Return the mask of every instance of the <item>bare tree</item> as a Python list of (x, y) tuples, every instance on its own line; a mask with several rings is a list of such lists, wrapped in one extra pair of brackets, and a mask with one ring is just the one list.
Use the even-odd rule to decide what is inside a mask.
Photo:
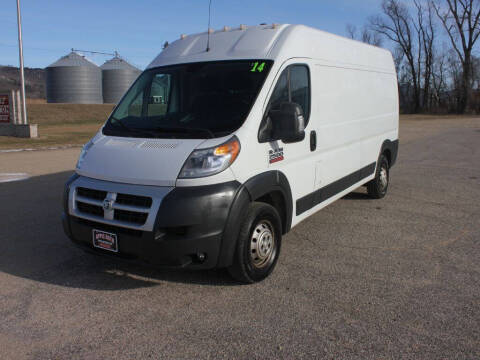
[(480, 35), (480, 0), (431, 0), (431, 3), (436, 13), (448, 35), (452, 46), (461, 63), (462, 70), (458, 103), (458, 111), (462, 113), (469, 109), (471, 95), (473, 70), (472, 69), (472, 53), (474, 46)]
[(346, 29), (347, 35), (352, 39), (356, 39), (357, 29), (355, 25), (351, 24), (347, 24)]
[(478, 90), (479, 90), (480, 86), (480, 58), (473, 56), (472, 61), (472, 67), (473, 71), (472, 78), (472, 84), (473, 84), (472, 88), (477, 91), (474, 92), (472, 98), (470, 105), (471, 110), (474, 110), (477, 114), (480, 110), (480, 98)]
[(364, 42), (365, 43), (376, 46), (382, 46), (382, 39), (379, 34), (371, 30), (368, 26), (364, 26), (360, 34), (359, 34), (356, 26), (352, 24), (347, 24), (346, 29), (347, 36), (352, 39)]
[(447, 104), (442, 104), (443, 96), (447, 90), (447, 55), (445, 51), (435, 54), (432, 69), (432, 96), (434, 103), (434, 105), (437, 110), (442, 107), (446, 107)]
[[(480, 0), (382, 0), (381, 14), (370, 18), (367, 26), (360, 29), (352, 25), (347, 25), (347, 33), (351, 38), (379, 46), (381, 40), (386, 40), (388, 46), (394, 49), (394, 59), (398, 74), (401, 108), (407, 112), (432, 111), (480, 111), (480, 94), (474, 98), (473, 87), (480, 91), (480, 59), (475, 57), (475, 46), (480, 34)], [(439, 46), (439, 25), (446, 29), (448, 45)]]
[(478, 90), (480, 87), (480, 58), (475, 56), (473, 56), (472, 61), (472, 67), (473, 71), (472, 78), (472, 88)]
[(403, 51), (410, 73), (413, 91), (413, 111), (418, 112), (420, 108), (420, 104), (419, 59), (418, 49), (415, 44), (418, 39), (416, 39), (415, 29), (412, 22), (412, 19), (406, 6), (398, 0), (383, 0), (382, 5), (383, 15), (377, 16), (370, 19), (370, 26), (372, 30), (393, 42)]
[(404, 59), (404, 55), (403, 51), (399, 46), (395, 47), (392, 53), (393, 58), (396, 70), (397, 69), (399, 69), (401, 64), (402, 63)]
[(382, 39), (380, 35), (379, 37), (379, 34), (375, 32), (370, 30), (366, 25), (362, 30), (361, 37), (361, 41), (368, 44), (376, 46), (381, 46), (382, 44)]
[[(430, 92), (432, 84), (432, 75), (434, 63), (434, 47), (436, 35), (436, 31), (433, 18), (433, 10), (430, 2), (425, 5), (418, 0), (414, 0), (414, 4), (417, 10), (417, 17), (416, 22), (414, 25), (417, 32), (419, 50), (418, 53), (418, 69), (423, 68), (423, 89), (422, 103), (424, 111), (430, 109)], [(422, 75), (419, 70), (419, 77)], [(420, 78), (419, 79), (419, 83), (421, 83)]]

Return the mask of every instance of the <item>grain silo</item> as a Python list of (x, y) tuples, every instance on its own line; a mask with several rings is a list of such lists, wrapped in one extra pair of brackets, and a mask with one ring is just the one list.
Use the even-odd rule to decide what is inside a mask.
[(110, 103), (117, 104), (121, 98), (131, 85), (134, 82), (141, 72), (138, 68), (134, 67), (123, 59), (117, 55), (106, 62), (101, 66), (103, 83), (103, 99), (104, 103)]
[(98, 66), (81, 55), (72, 51), (71, 53), (61, 58), (57, 61), (46, 68), (46, 90), (48, 103), (67, 103), (90, 104), (96, 104), (103, 103), (102, 90), (102, 77), (101, 70)]

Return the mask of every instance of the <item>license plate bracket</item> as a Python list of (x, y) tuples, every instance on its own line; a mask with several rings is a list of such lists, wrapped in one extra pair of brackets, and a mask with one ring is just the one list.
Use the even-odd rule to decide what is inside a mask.
[(118, 253), (118, 239), (116, 234), (106, 232), (101, 230), (93, 229), (92, 233), (93, 243), (94, 247), (113, 252)]

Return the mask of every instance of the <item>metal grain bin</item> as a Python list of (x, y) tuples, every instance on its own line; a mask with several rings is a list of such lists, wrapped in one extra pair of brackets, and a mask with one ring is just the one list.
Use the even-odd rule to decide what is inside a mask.
[(141, 72), (139, 69), (133, 66), (118, 56), (115, 57), (107, 61), (101, 66), (103, 83), (103, 99), (104, 103), (110, 103), (117, 104), (121, 98), (131, 85), (134, 82)]
[(102, 78), (101, 69), (91, 61), (87, 60), (84, 56), (72, 51), (71, 53), (61, 58), (57, 61), (46, 68), (46, 90), (48, 103), (67, 103), (90, 104), (98, 104), (103, 103), (102, 88)]

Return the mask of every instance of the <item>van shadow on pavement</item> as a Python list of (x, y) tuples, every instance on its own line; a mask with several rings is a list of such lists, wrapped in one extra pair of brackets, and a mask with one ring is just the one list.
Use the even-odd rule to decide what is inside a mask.
[(0, 272), (33, 280), (63, 286), (101, 290), (119, 290), (143, 287), (156, 286), (162, 281), (211, 285), (237, 285), (225, 271), (209, 271), (163, 270), (137, 264), (128, 263), (86, 253), (73, 245), (64, 233), (61, 222), (62, 198), (64, 183), (73, 172), (64, 172), (35, 177), (22, 181), (0, 184)]
[(360, 188), (352, 192), (351, 192), (345, 195), (342, 199), (347, 200), (372, 200), (372, 198), (365, 192), (359, 192), (362, 191), (366, 191), (362, 189), (364, 188)]

